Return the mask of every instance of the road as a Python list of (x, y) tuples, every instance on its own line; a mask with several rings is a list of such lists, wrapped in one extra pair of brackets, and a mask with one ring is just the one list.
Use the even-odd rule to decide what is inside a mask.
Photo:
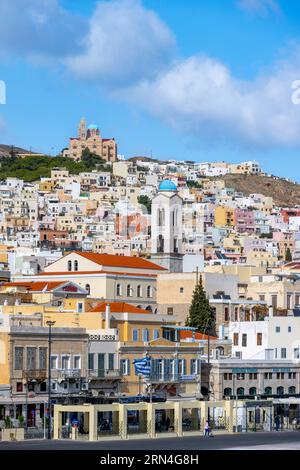
[(21, 442), (0, 442), (0, 451), (7, 450), (95, 450), (99, 451), (118, 450), (130, 451), (133, 450), (141, 450), (145, 451), (152, 450), (177, 450), (243, 450), (300, 450), (300, 432), (296, 431), (282, 431), (284, 432), (261, 433), (248, 433), (228, 435), (217, 435), (212, 438), (189, 436), (179, 438), (175, 437), (138, 440), (139, 439), (129, 440), (101, 441), (95, 442), (62, 440), (58, 441), (28, 440)]

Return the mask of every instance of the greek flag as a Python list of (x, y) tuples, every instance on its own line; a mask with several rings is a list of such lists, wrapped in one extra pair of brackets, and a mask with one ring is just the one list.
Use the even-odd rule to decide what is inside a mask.
[(146, 357), (139, 359), (135, 359), (133, 362), (135, 369), (136, 376), (140, 374), (144, 376), (150, 376), (151, 368), (151, 357)]

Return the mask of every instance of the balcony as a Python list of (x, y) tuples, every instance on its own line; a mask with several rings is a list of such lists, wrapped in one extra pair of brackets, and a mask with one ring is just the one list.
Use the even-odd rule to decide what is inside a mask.
[(185, 374), (151, 374), (149, 380), (153, 383), (174, 383), (198, 381), (199, 379), (199, 375), (197, 374), (183, 375)]
[(13, 377), (16, 379), (20, 379), (20, 378), (28, 380), (28, 381), (33, 380), (44, 381), (47, 377), (47, 370), (45, 369), (34, 369), (30, 370), (14, 370), (13, 373)]
[(52, 370), (51, 375), (53, 378), (64, 379), (62, 380), (71, 379), (76, 379), (81, 378), (82, 374), (82, 373), (81, 369), (55, 369), (57, 370)]
[(100, 379), (101, 380), (120, 380), (122, 376), (121, 370), (119, 369), (89, 369), (88, 372), (88, 378), (92, 380)]

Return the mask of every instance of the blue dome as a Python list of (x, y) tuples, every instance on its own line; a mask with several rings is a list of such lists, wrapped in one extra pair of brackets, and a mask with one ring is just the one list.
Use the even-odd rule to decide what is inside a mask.
[(167, 179), (162, 182), (161, 182), (159, 187), (159, 191), (177, 191), (177, 187), (175, 183), (172, 181), (168, 179)]
[(94, 124), (92, 124), (88, 126), (88, 129), (92, 130), (93, 129), (98, 129), (98, 126)]

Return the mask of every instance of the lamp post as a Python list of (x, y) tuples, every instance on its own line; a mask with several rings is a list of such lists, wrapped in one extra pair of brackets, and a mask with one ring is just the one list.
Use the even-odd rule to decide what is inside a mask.
[(46, 322), (46, 323), (49, 328), (48, 333), (48, 438), (50, 441), (51, 437), (51, 386), (51, 339), (52, 327), (55, 323), (55, 321), (50, 321), (50, 320)]

